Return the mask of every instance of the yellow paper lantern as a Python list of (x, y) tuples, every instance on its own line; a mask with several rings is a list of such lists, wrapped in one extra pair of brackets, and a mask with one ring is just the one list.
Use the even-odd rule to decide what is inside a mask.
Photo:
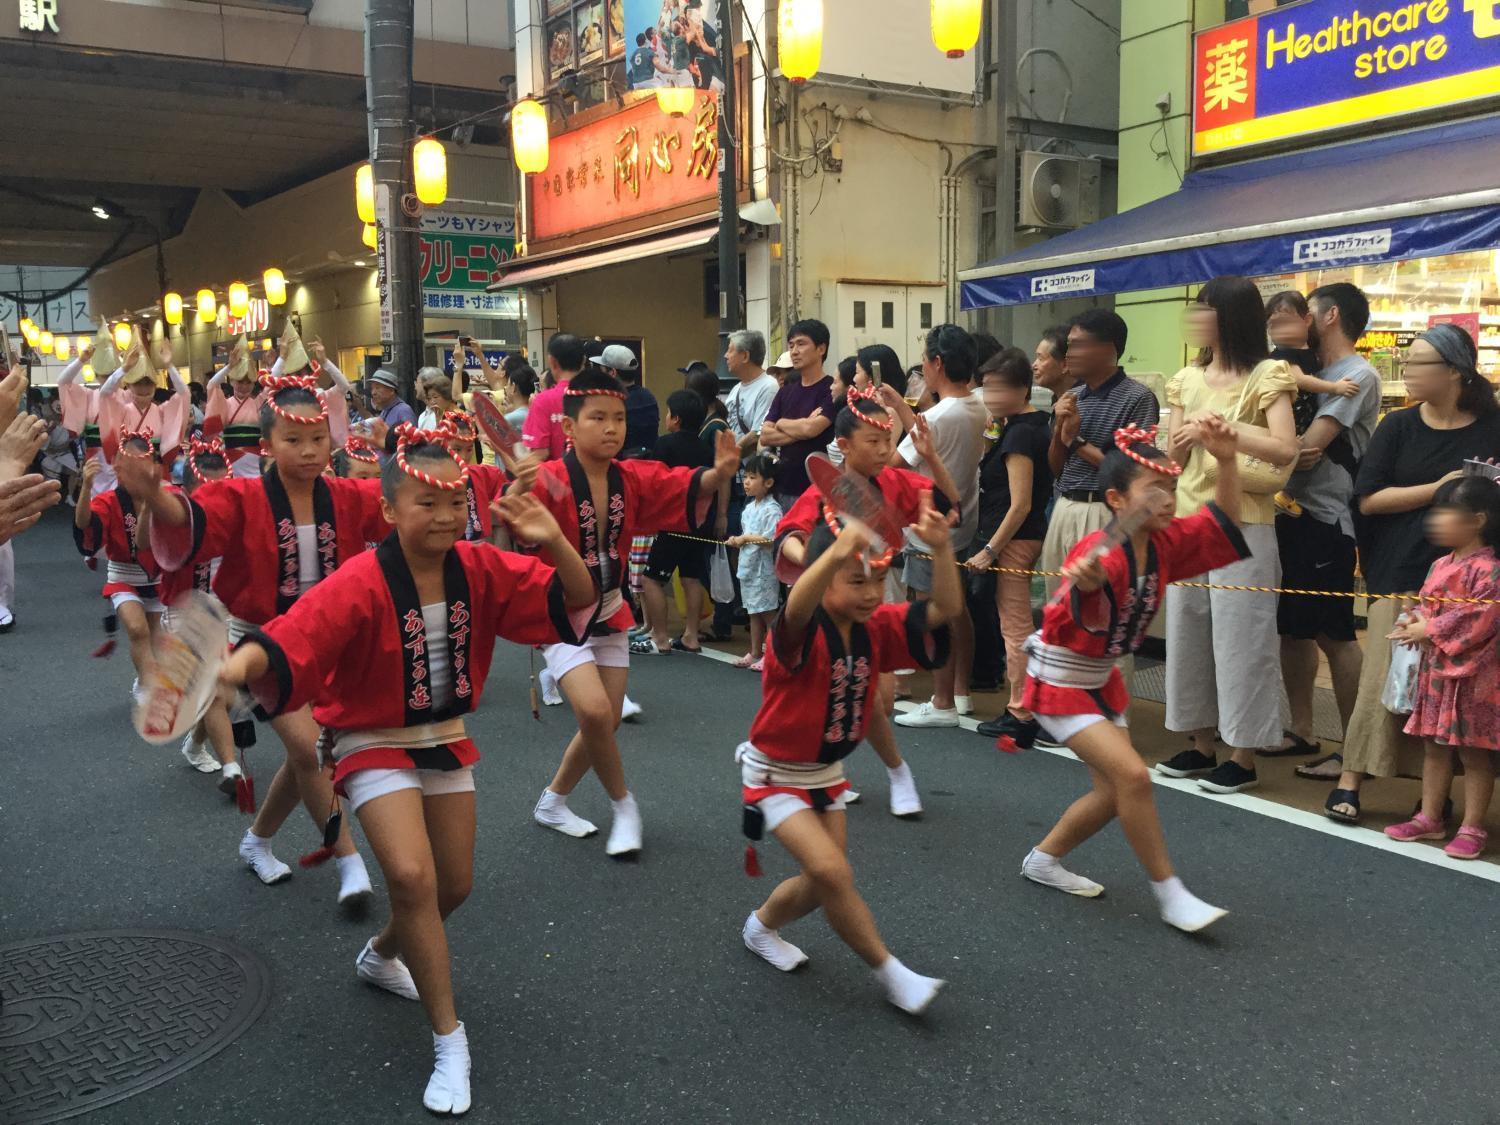
[(539, 102), (528, 98), (517, 103), (511, 113), (511, 145), (514, 159), (519, 170), (525, 173), (539, 173), (546, 170), (549, 162), (549, 128), (546, 110)]
[(375, 222), (375, 202), (373, 168), (369, 162), (365, 162), (356, 169), (356, 209), (360, 221), (367, 224)]
[(115, 324), (112, 331), (113, 340), (117, 350), (124, 353), (131, 345), (134, 337), (133, 331), (129, 323), (122, 321)]
[(277, 306), (285, 304), (287, 295), (285, 278), (282, 270), (272, 267), (263, 272), (263, 282), (267, 300), (270, 305)]
[(77, 352), (81, 355), (89, 346), (91, 342), (89, 337), (81, 335), (76, 338), (75, 346)]
[(371, 223), (367, 223), (363, 225), (362, 234), (362, 242), (369, 248), (373, 250), (377, 247), (378, 243), (377, 230), (375, 224)]
[(266, 351), (270, 351), (272, 347), (272, 342), (269, 338), (265, 338), (260, 342), (261, 350)]
[(18, 328), (24, 337), (34, 325), (34, 321), (28, 317), (23, 317), (19, 322)]
[(166, 323), (170, 325), (177, 325), (182, 323), (183, 317), (183, 299), (181, 295), (175, 292), (167, 292), (163, 298), (163, 313)]
[(661, 111), (673, 117), (681, 117), (693, 110), (696, 100), (696, 90), (692, 87), (661, 87), (655, 91), (657, 103)]
[(820, 64), (823, 33), (823, 0), (779, 0), (778, 15), (778, 62), (783, 75), (794, 83), (804, 83), (816, 73)]
[(447, 196), (447, 179), (446, 152), (442, 143), (434, 138), (427, 137), (416, 142), (412, 152), (414, 187), (419, 200), (425, 205), (438, 205), (443, 203)]
[(32, 347), (36, 347), (39, 341), (40, 335), (40, 331), (33, 322), (28, 321), (22, 328), (22, 334), (28, 345)]
[(959, 58), (974, 47), (978, 40), (981, 28), (983, 0), (931, 0), (930, 11), (932, 37), (936, 46), (950, 58)]
[(84, 364), (81, 370), (81, 375), (85, 382), (91, 383), (95, 381), (96, 377), (96, 373), (91, 364)]
[(53, 352), (57, 359), (66, 361), (71, 357), (72, 344), (70, 339), (64, 335), (57, 335), (54, 340)]
[(228, 288), (228, 306), (230, 314), (237, 318), (244, 318), (248, 312), (249, 296), (248, 288), (243, 282), (235, 281)]
[(44, 329), (41, 333), (37, 347), (42, 354), (52, 354), (55, 343), (55, 338), (53, 333)]
[(209, 289), (205, 288), (199, 290), (196, 295), (196, 308), (199, 319), (203, 321), (210, 321), (214, 319), (217, 311), (214, 293)]

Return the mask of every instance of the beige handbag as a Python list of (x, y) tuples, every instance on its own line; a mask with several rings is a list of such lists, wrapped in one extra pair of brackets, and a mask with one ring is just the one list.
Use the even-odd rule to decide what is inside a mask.
[[(1236, 458), (1242, 491), (1249, 494), (1273, 495), (1284, 487), (1295, 467), (1295, 458), (1285, 466), (1279, 466), (1244, 452), (1238, 452)], [(1237, 424), (1237, 429), (1269, 436), (1269, 430), (1265, 427), (1254, 425), (1244, 421), (1245, 403), (1249, 390), (1260, 381), (1254, 371), (1245, 381), (1233, 412), (1226, 416), (1226, 421)], [(1204, 463), (1204, 480), (1209, 484), (1216, 484), (1218, 461), (1202, 452)]]

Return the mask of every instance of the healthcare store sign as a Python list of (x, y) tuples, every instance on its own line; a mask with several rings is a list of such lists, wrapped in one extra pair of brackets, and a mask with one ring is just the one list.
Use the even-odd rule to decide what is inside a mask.
[(421, 271), (424, 313), (433, 316), (513, 318), (520, 316), (519, 297), (515, 292), (487, 293), (487, 288), (501, 266), (515, 256), (515, 221), (512, 215), (488, 215), (430, 212), (423, 215), (420, 229), (418, 266)]
[(1369, 122), (1384, 120), (1500, 97), (1500, 0), (1312, 0), (1217, 27), (1194, 36), (1193, 154), (1200, 157), (1249, 148)]

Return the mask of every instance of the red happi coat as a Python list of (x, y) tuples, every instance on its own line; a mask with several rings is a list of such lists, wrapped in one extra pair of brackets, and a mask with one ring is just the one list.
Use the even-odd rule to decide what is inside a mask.
[[(1138, 650), (1159, 608), (1168, 585), (1250, 557), (1251, 551), (1234, 521), (1211, 501), (1192, 516), (1175, 519), (1163, 530), (1150, 535), (1146, 560), (1137, 560), (1129, 541), (1101, 556), (1107, 580), (1100, 589), (1086, 594), (1066, 583), (1044, 609), (1041, 629), (1033, 637), (1043, 645), (1094, 661), (1111, 661)], [(1118, 667), (1113, 667), (1103, 688), (1093, 690), (1054, 684), (1028, 674), (1023, 693), (1023, 707), (1042, 715), (1123, 714), (1129, 703), (1128, 691)], [(1069, 563), (1089, 553), (1105, 534), (1098, 530), (1079, 541), (1066, 557)]]
[[(869, 480), (879, 491), (894, 523), (903, 528), (915, 523), (918, 517), (922, 492), (933, 491), (935, 505), (940, 511), (948, 507), (947, 498), (935, 490), (932, 480), (910, 470), (889, 465)], [(822, 497), (816, 487), (808, 487), (783, 516), (776, 528), (773, 549), (778, 580), (788, 584), (794, 583), (804, 568), (792, 565), (781, 558), (781, 548), (787, 538), (795, 536), (805, 541), (825, 515)]]
[[(705, 468), (674, 468), (653, 460), (611, 461), (608, 467), (609, 510), (602, 520), (596, 517), (588, 477), (575, 452), (570, 449), (564, 457), (540, 465), (533, 494), (552, 514), (593, 575), (609, 616), (594, 627), (594, 635), (618, 632), (634, 625), (633, 615), (617, 594), (624, 584), (631, 538), (661, 532), (689, 532), (703, 523), (712, 507), (714, 494), (699, 487)], [(608, 574), (602, 573), (601, 560), (608, 557)]]
[(939, 667), (948, 659), (949, 635), (946, 625), (929, 632), (926, 625), (927, 602), (880, 605), (865, 624), (852, 624), (847, 650), (834, 622), (819, 608), (808, 625), (799, 648), (789, 650), (784, 634), (784, 619), (779, 616), (767, 643), (762, 683), (762, 702), (751, 726), (750, 743), (767, 757), (788, 762), (825, 763), (840, 761), (854, 750), (865, 735), (877, 675), (915, 665), (929, 669)]
[[(151, 549), (163, 569), (179, 570), (194, 563), (223, 557), (212, 589), (233, 616), (258, 625), (289, 609), (299, 594), (298, 545), (294, 515), (279, 475), (273, 465), (262, 478), (233, 478), (205, 483), (188, 499), (189, 519), (181, 528), (153, 518), (151, 525)], [(339, 567), (366, 549), (367, 543), (382, 540), (391, 529), (380, 510), (380, 479), (356, 480), (321, 477), (313, 485), (313, 519), (317, 533), (321, 578), (326, 579)]]
[[(144, 571), (148, 580), (154, 584), (161, 578), (161, 571), (148, 546), (138, 545), (136, 534), (138, 518), (133, 500), (123, 487), (118, 486), (94, 497), (90, 505), (91, 513), (89, 527), (81, 529), (74, 524), (75, 545), (85, 557), (91, 557), (102, 548), (107, 562), (118, 565), (137, 565)], [(106, 582), (103, 592), (104, 596), (138, 589), (137, 584), (112, 580)]]
[(469, 512), (463, 537), (466, 541), (486, 541), (490, 539), (494, 529), (490, 503), (499, 498), (511, 478), (504, 470), (495, 466), (483, 464), (469, 464), (466, 490)]
[[(444, 589), (448, 618), (448, 670), (453, 693), (450, 703), (437, 708), (428, 687), (426, 636), (420, 596), (396, 534), (392, 531), (375, 550), (360, 555), (300, 598), (290, 610), (246, 637), (264, 647), (271, 661), (267, 678), (251, 686), (259, 704), (272, 716), (311, 704), (315, 720), (335, 732), (419, 727), (459, 717), (477, 709), (498, 637), (520, 644), (582, 643), (598, 606), (569, 611), (556, 571), (540, 560), (504, 551), (488, 543), (457, 542), (444, 561)], [(363, 768), (454, 768), (477, 761), (478, 753), (466, 738), (440, 749), (455, 759), (422, 763), (419, 750), (376, 747), (340, 760), (336, 779)]]

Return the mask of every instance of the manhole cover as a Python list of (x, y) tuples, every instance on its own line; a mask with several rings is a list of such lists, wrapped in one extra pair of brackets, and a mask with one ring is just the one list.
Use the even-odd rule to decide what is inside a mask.
[(258, 1018), (268, 999), (268, 973), (252, 954), (214, 938), (177, 932), (116, 930), (74, 934), (0, 946), (0, 1119), (10, 1125), (34, 1125), (66, 1119), (126, 1098), (167, 1081), (225, 1048)]

